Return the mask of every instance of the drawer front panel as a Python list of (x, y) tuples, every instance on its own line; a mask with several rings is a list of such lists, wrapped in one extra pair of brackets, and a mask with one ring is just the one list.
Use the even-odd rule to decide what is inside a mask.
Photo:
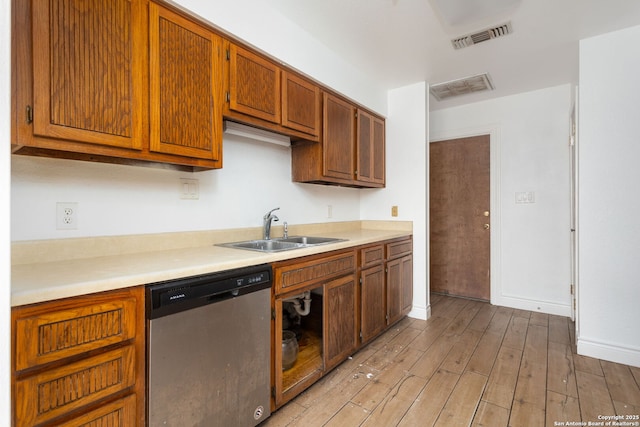
[(130, 395), (125, 398), (116, 401), (89, 412), (60, 425), (60, 427), (124, 427), (136, 425), (136, 395)]
[(407, 240), (397, 242), (389, 243), (386, 246), (387, 255), (387, 259), (392, 259), (406, 255), (412, 253), (412, 238)]
[(112, 344), (125, 341), (135, 336), (136, 320), (136, 302), (134, 298), (79, 307), (77, 308), (51, 312), (16, 320), (16, 348), (20, 349), (16, 356), (16, 371), (58, 360)]
[(378, 245), (372, 247), (366, 248), (361, 250), (361, 260), (360, 264), (361, 268), (365, 268), (381, 263), (384, 259), (384, 245)]
[(16, 426), (29, 426), (39, 424), (84, 406), (135, 385), (135, 350), (133, 346), (128, 346), (92, 357), (55, 369), (50, 370), (24, 379), (16, 381)]
[(324, 281), (354, 272), (356, 265), (355, 252), (349, 252), (340, 254), (322, 257), (322, 258), (300, 262), (296, 264), (276, 267), (275, 272), (275, 278), (276, 294), (284, 290), (288, 291), (296, 287), (301, 287), (318, 282)]

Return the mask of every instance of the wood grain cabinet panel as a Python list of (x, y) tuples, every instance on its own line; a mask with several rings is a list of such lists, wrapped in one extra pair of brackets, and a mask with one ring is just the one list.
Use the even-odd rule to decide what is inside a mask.
[(223, 86), (222, 66), (223, 62), (222, 39), (207, 29), (188, 20), (173, 12), (154, 3), (149, 3), (150, 23), (150, 81), (151, 135), (150, 146), (152, 151), (177, 155), (221, 161), (222, 129)]
[(145, 391), (145, 346), (144, 287), (126, 289), (94, 294), (19, 307), (12, 309), (13, 395), (13, 417), (15, 426), (63, 425), (67, 426), (94, 425), (144, 425)]
[(318, 86), (292, 73), (283, 71), (282, 74), (282, 125), (308, 134), (317, 137), (320, 132), (320, 106), (321, 102), (320, 89)]
[(143, 127), (145, 102), (143, 89), (146, 73), (146, 45), (144, 39), (135, 31), (136, 23), (144, 18), (141, 2), (122, 0), (88, 3), (83, 0), (32, 1), (33, 33), (33, 134), (40, 136), (65, 139), (87, 143), (141, 150), (145, 140)]
[(385, 186), (385, 124), (384, 120), (360, 108), (343, 98), (324, 91), (323, 98), (322, 133), (321, 144), (307, 143), (297, 143), (292, 146), (292, 181), (299, 182), (329, 184), (363, 188), (381, 188)]
[(295, 263), (288, 262), (278, 263), (274, 264), (274, 269), (275, 293), (289, 292), (316, 283), (329, 280), (355, 271), (356, 263), (355, 253), (351, 251), (328, 255), (313, 256), (297, 260)]
[(357, 115), (357, 160), (356, 177), (357, 181), (375, 184), (385, 184), (385, 125), (383, 120), (372, 115), (358, 108)]
[(16, 427), (38, 425), (126, 389), (134, 385), (136, 379), (135, 370), (135, 350), (132, 345), (123, 348), (114, 350), (32, 376), (16, 381), (15, 391), (16, 403)]
[(254, 53), (235, 44), (229, 44), (229, 59), (230, 63), (229, 74), (229, 109), (279, 124), (281, 119), (281, 84), (280, 69), (273, 63)]
[(385, 284), (385, 274), (382, 261), (378, 265), (362, 270), (360, 274), (360, 286), (361, 290), (360, 295), (361, 305), (360, 310), (360, 337), (362, 343), (366, 343), (383, 331), (387, 325), (387, 321), (386, 302), (387, 298)]
[(135, 337), (136, 327), (136, 300), (132, 298), (122, 300), (78, 307), (73, 309), (49, 312), (17, 320), (15, 325), (16, 335), (16, 347), (20, 349), (15, 358), (16, 369), (21, 370), (51, 362), (131, 339)]
[(325, 370), (331, 369), (354, 352), (358, 342), (357, 325), (357, 290), (355, 278), (353, 274), (329, 282), (324, 285), (324, 318), (325, 323), (324, 346)]

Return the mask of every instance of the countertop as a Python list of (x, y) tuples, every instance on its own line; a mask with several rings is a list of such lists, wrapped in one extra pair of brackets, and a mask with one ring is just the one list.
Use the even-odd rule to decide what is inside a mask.
[[(148, 248), (159, 240), (159, 236), (129, 236), (125, 238), (94, 239), (88, 238), (77, 240), (62, 241), (18, 242), (13, 244), (17, 254), (13, 258), (11, 285), (11, 305), (17, 306), (146, 284), (196, 275), (301, 257), (411, 235), (411, 222), (356, 221), (347, 223), (330, 223), (326, 225), (289, 226), (290, 235), (308, 235), (348, 239), (341, 242), (282, 252), (267, 253), (215, 246), (218, 243), (251, 239), (260, 229), (249, 229), (215, 232), (189, 233), (187, 240), (180, 234), (161, 235), (160, 240), (164, 242), (169, 238), (176, 243), (160, 250)], [(57, 259), (45, 256), (53, 249), (67, 248), (67, 259)], [(144, 250), (138, 251), (124, 247), (133, 240), (137, 242), (136, 247)], [(194, 246), (189, 246), (188, 242), (193, 242)]]

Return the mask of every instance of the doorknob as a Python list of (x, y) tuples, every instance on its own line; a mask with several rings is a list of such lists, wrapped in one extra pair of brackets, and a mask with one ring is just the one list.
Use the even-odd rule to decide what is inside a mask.
[(488, 223), (485, 223), (483, 226), (484, 229), (487, 230), (491, 227), (490, 226)]

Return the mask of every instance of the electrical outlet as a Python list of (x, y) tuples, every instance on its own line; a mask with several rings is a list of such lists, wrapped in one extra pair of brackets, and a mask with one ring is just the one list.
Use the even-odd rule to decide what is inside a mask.
[(78, 228), (78, 202), (58, 202), (56, 206), (56, 228), (59, 230), (70, 230)]
[(398, 215), (398, 206), (392, 206), (391, 209), (391, 216), (393, 217), (397, 217)]
[(327, 218), (332, 218), (333, 214), (333, 209), (332, 205), (327, 205)]

